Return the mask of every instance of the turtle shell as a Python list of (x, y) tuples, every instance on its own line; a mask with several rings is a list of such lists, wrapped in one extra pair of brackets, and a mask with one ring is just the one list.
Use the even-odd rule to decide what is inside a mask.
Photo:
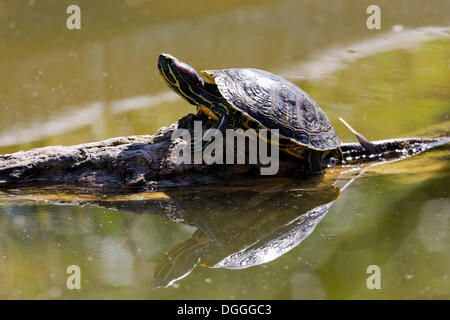
[(203, 73), (213, 79), (222, 95), (232, 107), (266, 128), (271, 129), (279, 129), (280, 136), (289, 139), (293, 142), (316, 150), (327, 150), (339, 148), (340, 140), (326, 115), (309, 95), (297, 86), (290, 82), (278, 76), (263, 70), (246, 68), (242, 69), (208, 70)]

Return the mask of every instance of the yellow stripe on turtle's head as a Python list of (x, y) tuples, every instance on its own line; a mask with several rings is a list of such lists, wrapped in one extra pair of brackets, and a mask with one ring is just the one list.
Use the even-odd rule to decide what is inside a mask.
[(158, 68), (163, 78), (169, 86), (173, 90), (193, 105), (199, 105), (204, 104), (202, 97), (202, 93), (204, 89), (205, 83), (198, 73), (189, 65), (168, 54), (161, 54), (158, 59)]

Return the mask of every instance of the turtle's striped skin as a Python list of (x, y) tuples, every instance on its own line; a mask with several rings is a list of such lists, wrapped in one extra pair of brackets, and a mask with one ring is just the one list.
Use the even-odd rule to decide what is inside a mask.
[(331, 153), (341, 160), (340, 140), (326, 115), (308, 94), (292, 83), (278, 76), (263, 70), (246, 68), (202, 71), (208, 81), (204, 81), (192, 67), (167, 54), (161, 54), (158, 61), (158, 67), (164, 79), (171, 88), (189, 102), (197, 107), (208, 116), (216, 121), (214, 128), (223, 131), (227, 128), (255, 128), (278, 129), (280, 137), (280, 149), (299, 158), (307, 159), (310, 171), (316, 172), (321, 170), (321, 162), (323, 158)]

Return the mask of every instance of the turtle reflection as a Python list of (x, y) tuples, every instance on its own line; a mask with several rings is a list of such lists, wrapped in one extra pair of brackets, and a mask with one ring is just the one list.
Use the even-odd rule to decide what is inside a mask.
[(233, 200), (229, 204), (225, 201), (226, 210), (220, 206), (224, 205), (223, 192), (216, 195), (210, 194), (194, 201), (195, 205), (181, 213), (183, 222), (198, 228), (190, 238), (172, 248), (156, 268), (154, 278), (157, 286), (166, 287), (189, 274), (197, 264), (207, 267), (216, 268), (241, 269), (265, 263), (276, 259), (296, 246), (311, 233), (325, 215), (332, 204), (339, 197), (339, 189), (333, 185), (321, 183), (305, 183), (301, 185), (289, 185), (279, 184), (264, 190), (249, 191), (245, 192), (237, 191), (228, 196)]
[[(253, 180), (241, 180), (239, 185), (225, 183), (220, 186), (206, 186), (187, 190), (177, 189), (167, 190), (163, 192), (150, 192), (106, 194), (68, 189), (38, 188), (20, 189), (20, 194), (34, 200), (67, 204), (87, 204), (139, 214), (152, 214), (198, 228), (191, 237), (175, 246), (158, 264), (154, 273), (154, 279), (157, 287), (166, 287), (189, 274), (197, 264), (213, 268), (241, 269), (265, 263), (274, 260), (295, 247), (313, 231), (315, 227), (326, 214), (345, 186), (340, 189), (335, 184), (348, 183), (353, 176), (357, 176), (359, 170), (351, 172), (341, 168), (303, 180), (284, 178), (259, 179), (256, 186)], [(343, 171), (348, 172), (342, 176)], [(14, 190), (9, 191), (14, 194)]]

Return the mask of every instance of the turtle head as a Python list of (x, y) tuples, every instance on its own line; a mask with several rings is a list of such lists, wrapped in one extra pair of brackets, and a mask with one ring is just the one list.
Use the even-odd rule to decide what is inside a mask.
[(205, 89), (205, 82), (193, 68), (187, 64), (168, 54), (160, 54), (158, 61), (158, 68), (162, 76), (168, 85), (176, 92), (190, 103), (196, 105), (204, 104), (201, 98), (202, 93)]

